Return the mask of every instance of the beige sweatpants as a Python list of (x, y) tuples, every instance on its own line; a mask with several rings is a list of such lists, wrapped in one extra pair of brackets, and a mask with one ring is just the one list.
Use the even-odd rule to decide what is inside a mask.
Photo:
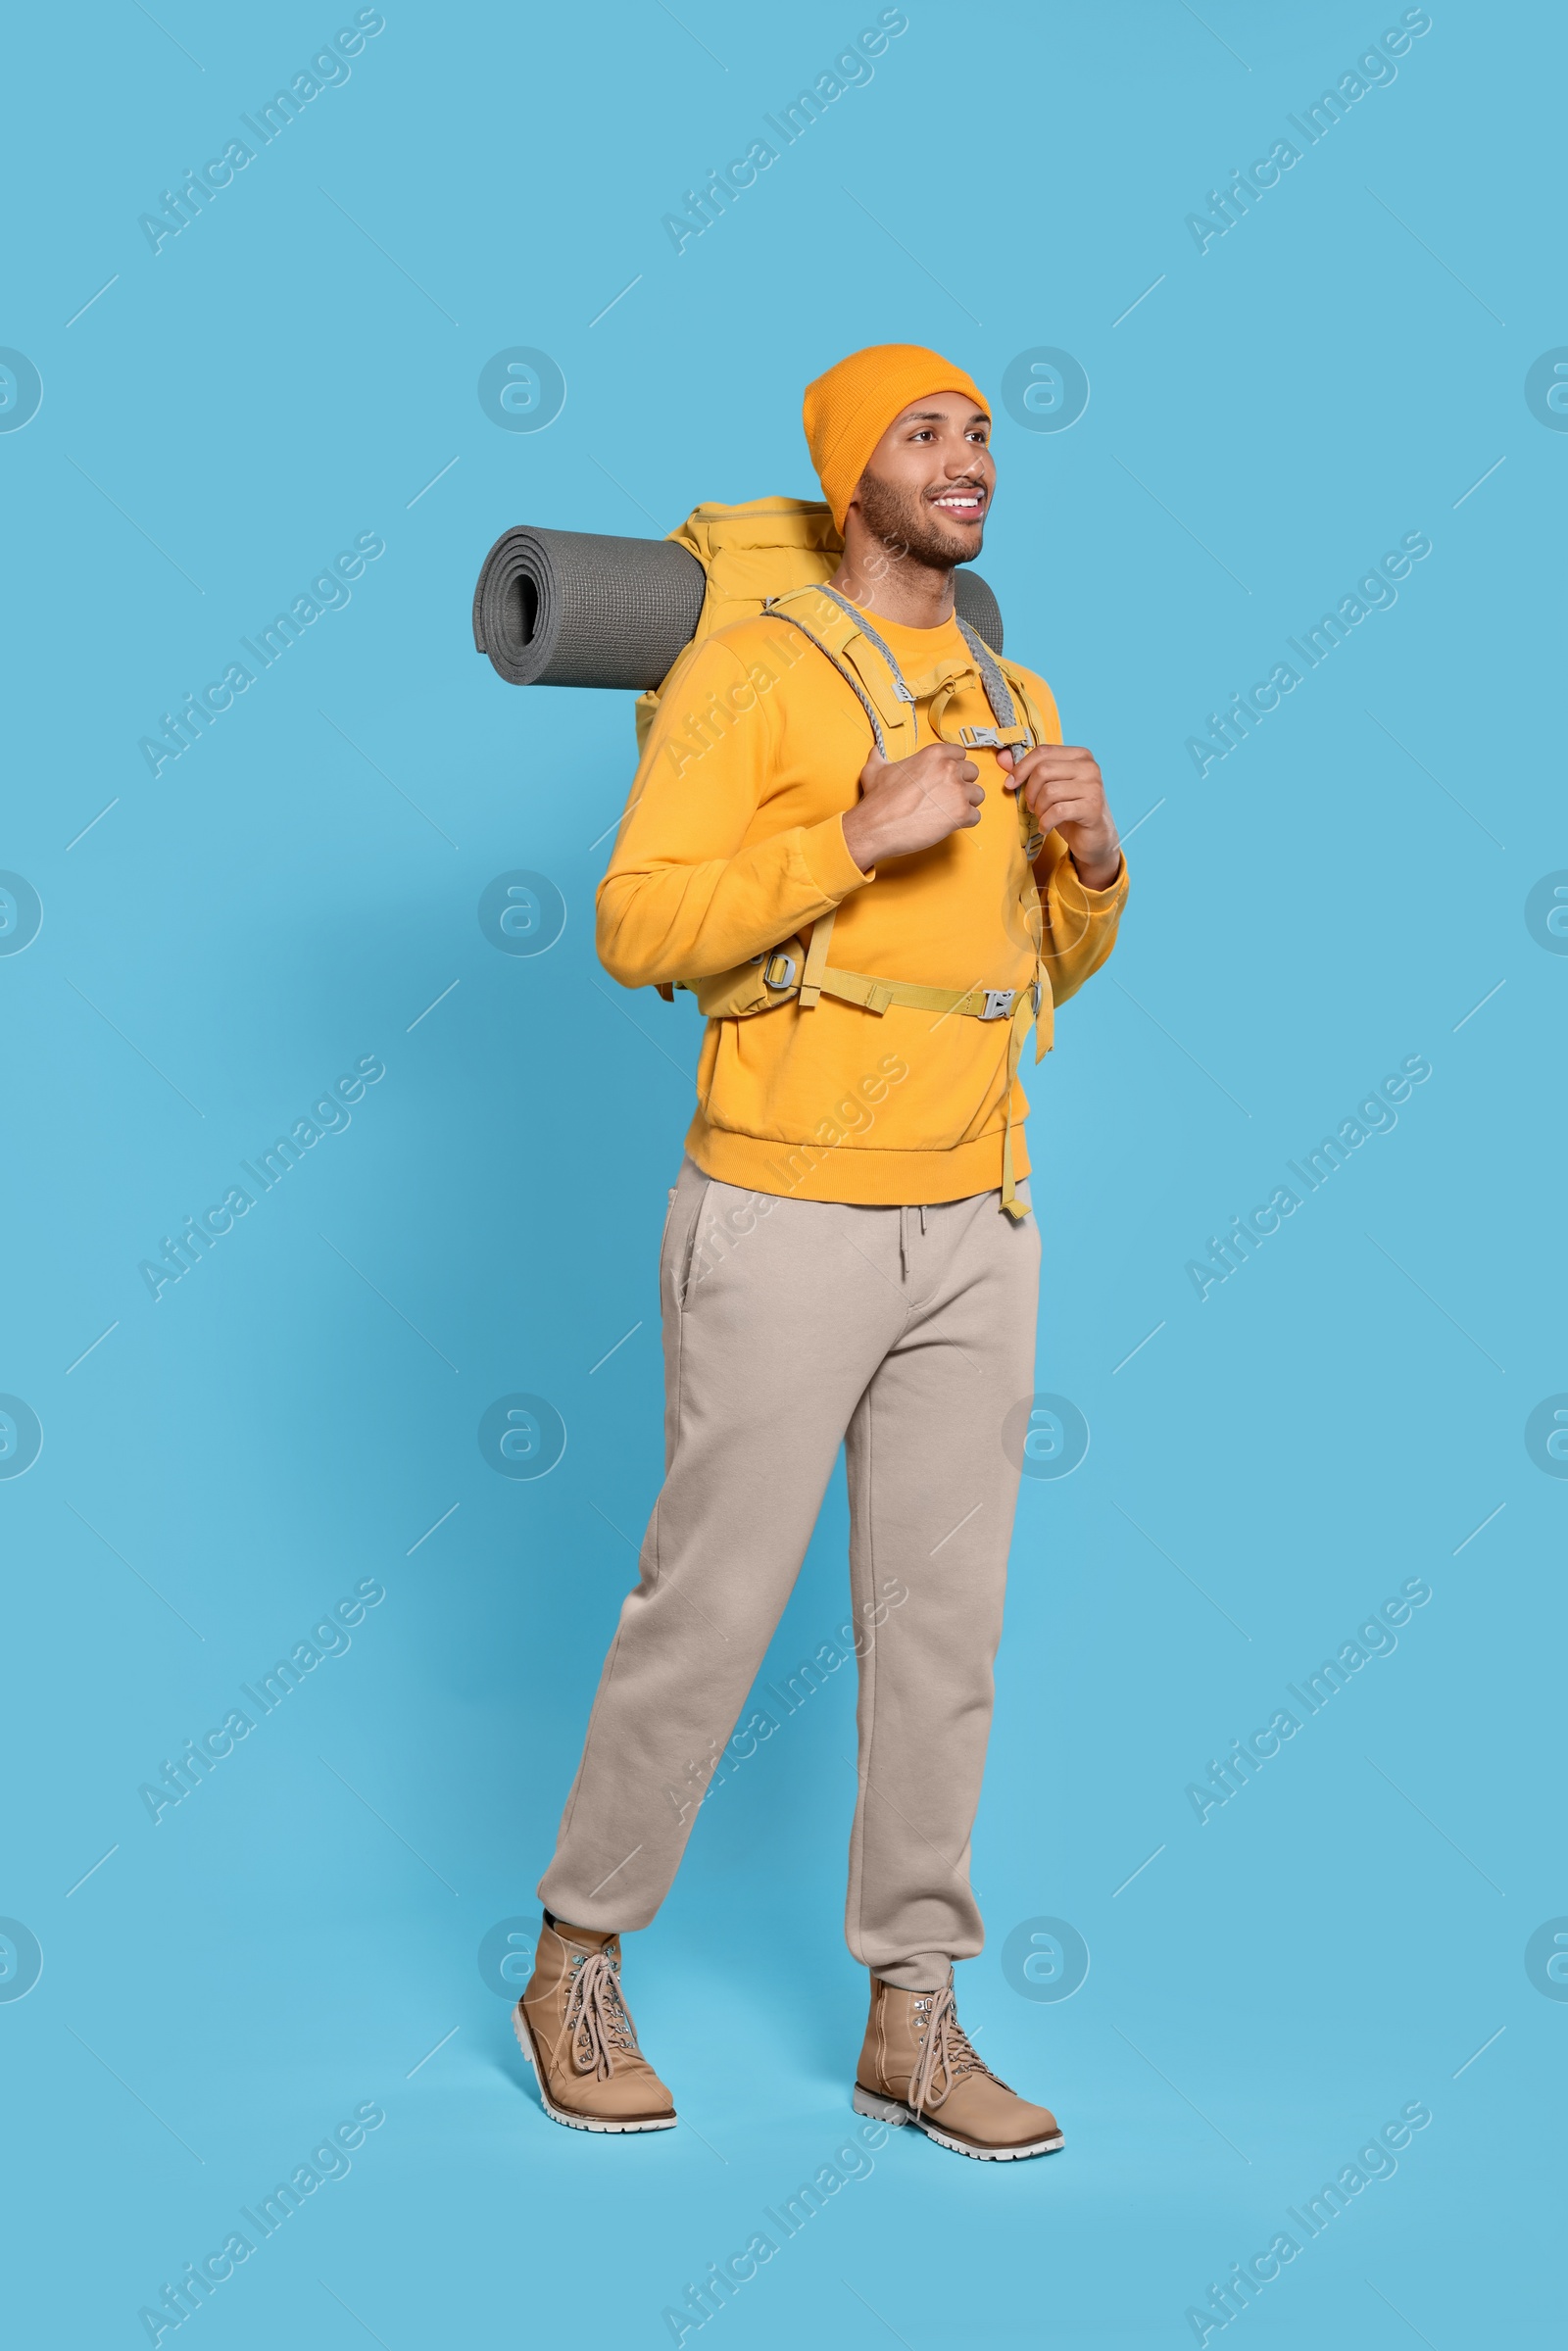
[(858, 1795), (851, 1840), (846, 1937), (854, 1957), (904, 1989), (940, 1988), (951, 1961), (980, 1951), (984, 1930), (968, 1881), (969, 1839), (980, 1791), (1018, 1472), (1001, 1443), (1004, 1415), (1032, 1391), (1040, 1244), (1035, 1222), (1004, 1215), (998, 1192), (923, 1208), (847, 1206), (746, 1192), (706, 1177), (688, 1159), (673, 1196), (661, 1254), (667, 1470), (590, 1717), (585, 1746), (540, 1898), (558, 1918), (602, 1930), (645, 1927), (671, 1884), (707, 1779), (736, 1722), (794, 1584), (842, 1441), (846, 1446), (851, 1518), (850, 1571), (859, 1657)]

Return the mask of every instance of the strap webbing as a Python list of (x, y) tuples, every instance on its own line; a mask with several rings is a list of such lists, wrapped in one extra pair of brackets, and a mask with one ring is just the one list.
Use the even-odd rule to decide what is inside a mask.
[[(1003, 1161), (1002, 1208), (1018, 1223), (1028, 1214), (1028, 1204), (1017, 1200), (1014, 1165), (1012, 1102), (1025, 1036), (1038, 1010), (1030, 993), (1024, 993), (1015, 1007), (1009, 1035), (1006, 1083), (1006, 1120), (1004, 1133)], [(1037, 990), (1043, 983), (1043, 977), (1037, 981)]]
[(817, 1003), (826, 966), (827, 953), (836, 916), (836, 907), (817, 919), (813, 926), (802, 978), (798, 1001), (802, 1008), (813, 1008)]
[[(889, 1005), (981, 1018), (985, 1017), (989, 992), (983, 989), (960, 991), (890, 979), (824, 966), (813, 992), (856, 1004), (875, 1013), (884, 1013)], [(1008, 1014), (996, 1013), (993, 1018), (1010, 1017), (1010, 1006)]]
[(976, 664), (989, 703), (1000, 727), (1009, 728), (1015, 724), (1014, 707), (1011, 696), (995, 657), (975, 630), (956, 612), (958, 629)]

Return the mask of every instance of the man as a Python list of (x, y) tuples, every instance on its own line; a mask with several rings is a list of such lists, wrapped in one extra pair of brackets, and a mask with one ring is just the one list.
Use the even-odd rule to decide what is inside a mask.
[[(515, 2015), (554, 2119), (601, 2131), (670, 2128), (672, 2097), (640, 2050), (619, 1984), (619, 1931), (647, 1926), (671, 1883), (706, 1781), (738, 1717), (798, 1572), (841, 1441), (847, 1447), (858, 1672), (859, 1792), (851, 1844), (847, 1941), (870, 1973), (871, 2008), (853, 2103), (971, 2157), (1019, 2158), (1062, 2144), (1054, 2116), (1013, 2093), (980, 2063), (956, 2018), (952, 1964), (983, 1946), (967, 1863), (985, 1752), (1019, 1463), (1004, 1447), (1003, 1420), (1032, 1390), (1040, 1241), (1028, 1209), (1016, 1066), (1037, 982), (1060, 1002), (1109, 955), (1127, 883), (1098, 766), (1088, 750), (1061, 747), (1051, 691), (1031, 672), (1007, 669), (1038, 725), (1020, 727), (996, 662), (955, 616), (954, 568), (979, 555), (996, 477), (986, 402), (962, 368), (925, 349), (890, 345), (854, 354), (808, 387), (806, 437), (845, 547), (834, 580), (700, 643), (656, 716), (598, 905), (601, 959), (622, 985), (695, 983), (759, 964), (795, 994), (752, 1017), (710, 1018), (698, 1072), (698, 1107), (664, 1231), (661, 1270), (666, 1380), (666, 1475), (603, 1676), (550, 1869), (536, 1969)], [(906, 755), (884, 759), (875, 704), (822, 634), (825, 614), (885, 660)], [(810, 930), (804, 977), (779, 946)]]

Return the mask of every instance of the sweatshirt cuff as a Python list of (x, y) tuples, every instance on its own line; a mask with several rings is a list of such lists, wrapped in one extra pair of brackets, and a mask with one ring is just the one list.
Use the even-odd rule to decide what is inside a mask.
[(1118, 911), (1128, 893), (1128, 870), (1124, 855), (1116, 877), (1102, 889), (1091, 889), (1083, 882), (1069, 853), (1060, 859), (1052, 878), (1067, 906), (1081, 909), (1092, 917), (1102, 916)]
[(868, 872), (858, 867), (845, 841), (841, 816), (836, 815), (814, 826), (803, 828), (800, 838), (801, 855), (810, 876), (823, 897), (837, 906), (850, 894), (874, 878), (874, 868)]

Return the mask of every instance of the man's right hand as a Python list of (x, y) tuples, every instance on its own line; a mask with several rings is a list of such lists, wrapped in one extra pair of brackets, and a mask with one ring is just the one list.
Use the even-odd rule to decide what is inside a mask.
[(961, 747), (938, 741), (903, 759), (890, 762), (874, 750), (859, 776), (861, 799), (842, 819), (845, 844), (861, 871), (869, 871), (884, 859), (908, 855), (932, 847), (956, 830), (977, 825), (985, 792), (977, 781), (979, 769)]

